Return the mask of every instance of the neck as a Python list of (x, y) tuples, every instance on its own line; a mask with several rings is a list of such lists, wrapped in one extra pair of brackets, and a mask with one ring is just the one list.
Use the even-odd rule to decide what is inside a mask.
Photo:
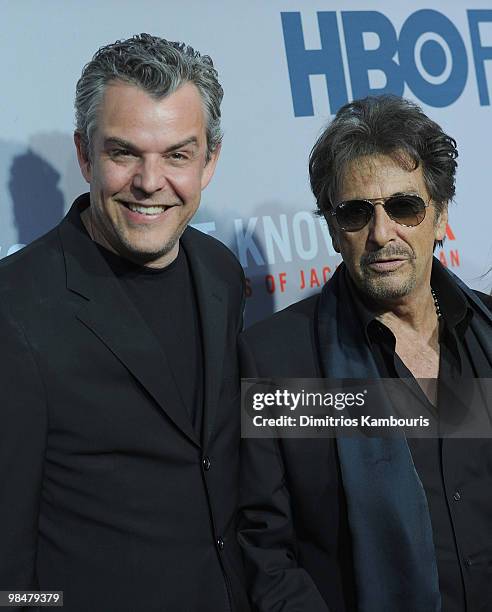
[(438, 316), (430, 285), (425, 285), (420, 292), (412, 292), (412, 296), (406, 296), (385, 305), (379, 311), (377, 318), (386, 325), (391, 328), (406, 328), (424, 336), (432, 336), (437, 328), (438, 322)]
[(97, 226), (93, 224), (92, 217), (92, 211), (91, 206), (89, 206), (83, 210), (80, 215), (83, 224), (91, 239), (95, 242), (102, 246), (106, 249), (118, 255), (117, 251), (112, 247), (104, 237), (102, 233), (97, 231)]

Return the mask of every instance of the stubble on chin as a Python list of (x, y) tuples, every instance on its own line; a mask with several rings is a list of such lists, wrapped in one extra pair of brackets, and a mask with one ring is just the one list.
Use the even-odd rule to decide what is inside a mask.
[(172, 251), (180, 237), (173, 236), (163, 243), (151, 246), (145, 239), (145, 236), (140, 236), (138, 240), (134, 239), (129, 235), (124, 232), (116, 232), (116, 239), (113, 244), (118, 254), (125, 258), (129, 259), (137, 264), (146, 265), (161, 258), (165, 257)]
[(416, 278), (414, 266), (412, 265), (410, 270), (404, 274), (386, 273), (376, 273), (365, 265), (361, 265), (359, 271), (359, 276), (357, 284), (360, 291), (370, 299), (376, 301), (384, 301), (396, 299), (404, 297), (410, 294), (416, 286)]

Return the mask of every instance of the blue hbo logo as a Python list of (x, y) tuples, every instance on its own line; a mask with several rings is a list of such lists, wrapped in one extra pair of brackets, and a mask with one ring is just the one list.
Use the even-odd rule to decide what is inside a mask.
[[(374, 11), (342, 11), (341, 16), (349, 76), (353, 99), (384, 93), (403, 95), (405, 83), (416, 97), (425, 104), (436, 107), (448, 106), (455, 102), (463, 91), (467, 80), (469, 63), (463, 38), (453, 22), (440, 12), (433, 10), (418, 10), (406, 19), (398, 36), (392, 23), (384, 14)], [(343, 63), (341, 41), (336, 12), (317, 12), (321, 49), (306, 49), (300, 12), (283, 12), (281, 16), (295, 116), (312, 116), (314, 112), (309, 77), (315, 75), (325, 75), (331, 114), (349, 101)], [(480, 24), (492, 22), (492, 10), (467, 10), (468, 23), (480, 105), (490, 105), (484, 61), (492, 59), (492, 46), (483, 46), (480, 35)], [(370, 71), (382, 73), (386, 81), (383, 87), (370, 86)], [(379, 40), (377, 48), (365, 48), (364, 34), (375, 34)]]

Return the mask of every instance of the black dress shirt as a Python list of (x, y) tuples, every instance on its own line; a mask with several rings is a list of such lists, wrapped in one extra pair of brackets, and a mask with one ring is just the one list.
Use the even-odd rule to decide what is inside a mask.
[[(442, 602), (442, 612), (473, 612), (492, 609), (491, 569), (492, 537), (492, 439), (412, 438), (408, 437), (408, 442), (414, 464), (426, 494), (431, 518)], [(464, 295), (445, 273), (434, 269), (431, 283), (437, 298), (442, 316), (439, 321), (439, 346), (440, 350), (437, 412), (414, 379), (412, 387), (423, 407), (430, 415), (437, 416), (440, 411), (451, 407), (445, 402), (443, 381), (453, 378), (492, 378), (492, 368), (482, 348), (471, 334), (464, 335), (474, 314)], [(355, 302), (381, 377), (413, 379), (413, 376), (395, 351), (396, 340), (394, 335), (358, 297), (356, 290), (352, 287)], [(482, 537), (484, 542), (483, 559), (472, 544)], [(484, 576), (478, 579), (472, 568), (484, 563)], [(491, 299), (481, 294), (487, 304), (491, 308)], [(490, 584), (486, 583), (487, 564)]]

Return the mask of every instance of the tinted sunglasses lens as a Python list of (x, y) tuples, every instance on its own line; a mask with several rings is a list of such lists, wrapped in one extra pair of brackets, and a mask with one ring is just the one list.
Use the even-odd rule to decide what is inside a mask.
[(410, 196), (398, 196), (388, 199), (385, 204), (385, 209), (388, 215), (395, 221), (400, 224), (413, 227), (419, 225), (425, 217), (426, 211), (425, 203), (420, 197), (408, 195)]
[(336, 218), (340, 228), (346, 231), (357, 231), (363, 228), (369, 221), (373, 213), (373, 207), (371, 203), (363, 200), (350, 200), (339, 204), (336, 209)]

